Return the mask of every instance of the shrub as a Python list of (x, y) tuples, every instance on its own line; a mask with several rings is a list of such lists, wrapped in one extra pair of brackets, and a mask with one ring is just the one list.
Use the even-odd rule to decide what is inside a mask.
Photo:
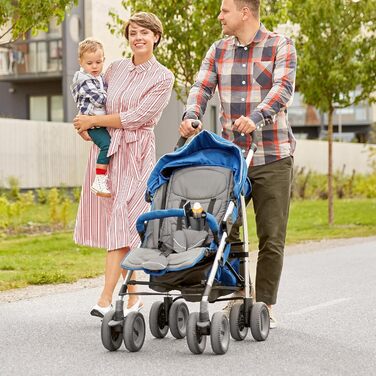
[(48, 197), (48, 203), (50, 207), (50, 220), (51, 224), (55, 225), (59, 222), (58, 213), (59, 197), (59, 193), (56, 188), (52, 188), (49, 192)]
[(20, 194), (19, 181), (16, 177), (11, 176), (8, 178), (9, 192), (9, 196), (10, 200), (15, 201), (17, 201), (19, 198)]
[(76, 187), (74, 188), (73, 189), (73, 194), (74, 202), (79, 202), (81, 194), (81, 187)]
[(41, 205), (47, 204), (48, 200), (48, 193), (47, 189), (43, 188), (41, 188), (36, 190), (38, 201), (38, 203), (43, 204)]

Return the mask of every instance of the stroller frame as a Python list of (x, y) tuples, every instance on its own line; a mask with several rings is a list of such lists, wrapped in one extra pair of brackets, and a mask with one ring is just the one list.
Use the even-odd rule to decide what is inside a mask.
[[(102, 322), (101, 334), (104, 347), (111, 351), (118, 350), (124, 338), (126, 348), (131, 352), (140, 350), (143, 344), (145, 336), (145, 323), (141, 312), (131, 312), (124, 317), (124, 296), (129, 295), (151, 295), (164, 296), (163, 302), (154, 302), (150, 312), (149, 324), (152, 334), (158, 338), (163, 338), (167, 333), (169, 326), (174, 337), (183, 338), (186, 334), (189, 349), (196, 354), (200, 354), (204, 351), (206, 343), (206, 336), (211, 335), (212, 350), (217, 354), (223, 354), (227, 351), (229, 344), (229, 333), (236, 340), (243, 340), (247, 334), (249, 327), (254, 338), (258, 341), (264, 341), (269, 333), (269, 311), (266, 305), (260, 302), (255, 302), (250, 292), (252, 287), (250, 274), (247, 218), (245, 198), (241, 192), (240, 199), (243, 238), (242, 247), (244, 252), (230, 253), (244, 262), (244, 276), (233, 269), (226, 259), (226, 264), (238, 282), (236, 286), (224, 286), (223, 289), (235, 291), (245, 290), (244, 297), (232, 297), (209, 299), (212, 290), (222, 288), (214, 285), (216, 275), (223, 258), (228, 236), (231, 229), (228, 225), (228, 220), (233, 213), (236, 205), (236, 199), (231, 199), (220, 225), (222, 236), (218, 241), (218, 226), (216, 218), (211, 213), (206, 213), (210, 229), (218, 246), (214, 259), (203, 293), (199, 291), (184, 295), (201, 295), (199, 313), (189, 313), (182, 294), (168, 292), (143, 292), (131, 293), (127, 292), (127, 285), (163, 286), (163, 283), (132, 280), (133, 271), (129, 270), (120, 289), (114, 310), (107, 313)], [(142, 214), (137, 221), (137, 229), (143, 242), (148, 221), (155, 218), (182, 217), (186, 215), (185, 210), (180, 209), (167, 210), (158, 210), (158, 217), (153, 216), (150, 212)], [(229, 320), (223, 311), (214, 313), (211, 321), (209, 314), (209, 303), (231, 300), (240, 300), (231, 309)], [(256, 132), (252, 132), (252, 146), (246, 158), (247, 169), (257, 149), (257, 141)], [(271, 118), (258, 124), (258, 128), (271, 123)], [(177, 290), (176, 286), (172, 286), (171, 290)]]

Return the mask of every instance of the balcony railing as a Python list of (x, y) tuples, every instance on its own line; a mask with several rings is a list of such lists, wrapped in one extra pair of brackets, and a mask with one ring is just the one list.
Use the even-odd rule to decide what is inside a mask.
[(32, 40), (17, 42), (12, 45), (11, 48), (4, 48), (0, 49), (0, 80), (15, 78), (29, 77), (47, 75), (59, 75), (62, 71), (62, 39), (50, 39), (48, 40)]

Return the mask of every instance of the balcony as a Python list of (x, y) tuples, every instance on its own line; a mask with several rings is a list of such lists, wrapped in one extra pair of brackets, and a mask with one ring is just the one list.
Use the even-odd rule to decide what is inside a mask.
[(42, 40), (29, 40), (16, 42), (9, 48), (0, 48), (0, 82), (31, 81), (36, 79), (57, 78), (62, 77), (62, 38)]

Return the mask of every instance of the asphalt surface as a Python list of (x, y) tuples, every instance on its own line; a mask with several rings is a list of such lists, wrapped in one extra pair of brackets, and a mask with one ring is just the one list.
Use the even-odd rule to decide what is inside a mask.
[[(144, 345), (139, 353), (129, 353), (123, 345), (117, 352), (108, 352), (102, 345), (100, 337), (100, 320), (88, 314), (100, 291), (99, 287), (76, 289), (17, 301), (0, 303), (0, 375), (103, 375), (116, 374), (129, 376), (136, 375), (236, 375), (376, 375), (376, 237), (360, 241), (345, 241), (342, 245), (300, 252), (298, 247), (286, 255), (278, 302), (275, 311), (279, 324), (278, 328), (271, 331), (266, 342), (255, 342), (249, 334), (244, 342), (231, 341), (227, 354), (220, 356), (212, 354), (209, 337), (203, 355), (193, 355), (189, 350), (185, 340), (175, 340), (170, 333), (162, 340), (152, 338), (148, 326)], [(150, 306), (157, 297), (145, 297), (143, 311), (147, 323)], [(210, 306), (212, 313), (220, 309), (223, 304), (217, 303)], [(198, 304), (189, 303), (190, 311), (198, 311)]]

